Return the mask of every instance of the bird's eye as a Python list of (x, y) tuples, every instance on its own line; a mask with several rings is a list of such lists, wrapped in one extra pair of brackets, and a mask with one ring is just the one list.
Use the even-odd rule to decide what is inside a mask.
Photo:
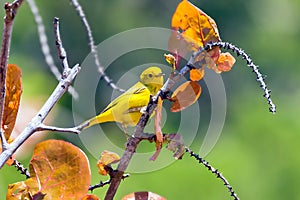
[(151, 78), (154, 76), (152, 74), (148, 74), (148, 77)]

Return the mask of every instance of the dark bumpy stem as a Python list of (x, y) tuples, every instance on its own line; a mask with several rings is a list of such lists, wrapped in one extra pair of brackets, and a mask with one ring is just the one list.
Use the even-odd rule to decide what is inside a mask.
[(266, 83), (264, 82), (264, 78), (262, 74), (260, 72), (258, 66), (254, 64), (254, 63), (248, 54), (244, 52), (245, 51), (239, 48), (234, 45), (227, 42), (215, 42), (213, 43), (207, 43), (209, 44), (205, 45), (204, 50), (210, 50), (214, 47), (217, 46), (221, 48), (230, 50), (234, 52), (237, 56), (242, 56), (242, 58), (246, 60), (248, 66), (252, 68), (253, 72), (255, 73), (257, 78), (256, 80), (260, 83), (260, 87), (263, 89), (264, 93), (264, 95), (263, 96), (267, 99), (269, 106), (270, 104), (269, 111), (273, 113), (273, 114), (276, 113), (276, 107), (274, 103), (272, 101), (270, 93), (271, 93), (271, 90), (268, 89)]
[(30, 174), (27, 168), (26, 168), (19, 162), (15, 159), (12, 165), (16, 167), (18, 171), (22, 172), (20, 173), (26, 176), (26, 178), (30, 178)]
[(235, 200), (239, 200), (238, 196), (237, 195), (234, 191), (232, 187), (224, 176), (216, 169), (206, 161), (199, 156), (200, 155), (195, 154), (192, 150), (187, 147), (185, 147), (186, 152), (190, 154), (190, 156), (195, 158), (198, 162), (202, 164), (212, 173), (218, 178), (222, 180), (224, 184), (230, 193), (230, 194), (234, 199)]

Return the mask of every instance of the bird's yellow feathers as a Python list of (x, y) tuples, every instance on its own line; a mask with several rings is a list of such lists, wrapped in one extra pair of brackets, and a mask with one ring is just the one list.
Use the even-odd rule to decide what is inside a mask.
[(113, 121), (121, 123), (124, 126), (135, 126), (138, 122), (142, 114), (141, 110), (147, 106), (151, 95), (155, 95), (163, 85), (163, 74), (160, 68), (154, 66), (148, 68), (141, 73), (140, 78), (140, 82), (138, 82), (130, 88), (125, 92), (111, 102), (100, 114), (93, 118), (85, 122), (78, 126), (84, 129), (99, 123)]

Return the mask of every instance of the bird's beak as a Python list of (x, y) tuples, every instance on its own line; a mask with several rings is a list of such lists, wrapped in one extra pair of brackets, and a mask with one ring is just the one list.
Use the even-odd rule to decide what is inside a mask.
[(165, 74), (164, 73), (160, 73), (157, 75), (155, 76), (158, 77), (165, 76)]

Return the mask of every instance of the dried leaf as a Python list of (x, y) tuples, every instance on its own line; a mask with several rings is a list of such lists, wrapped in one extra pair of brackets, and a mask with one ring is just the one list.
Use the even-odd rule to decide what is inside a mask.
[(81, 199), (83, 200), (99, 200), (99, 199), (96, 195), (90, 194), (86, 195), (86, 196)]
[(201, 87), (197, 82), (191, 81), (187, 81), (178, 87), (174, 92), (171, 98), (172, 101), (174, 101), (170, 109), (173, 112), (178, 112), (186, 108), (196, 102), (200, 95), (202, 90), (201, 91)]
[(154, 125), (155, 125), (156, 141), (156, 150), (154, 154), (150, 159), (150, 160), (155, 161), (160, 152), (162, 148), (163, 140), (163, 134), (161, 129), (162, 111), (162, 104), (163, 102), (160, 96), (158, 99), (157, 106), (155, 114)]
[(221, 53), (217, 61), (217, 66), (219, 71), (222, 72), (226, 71), (230, 71), (236, 60), (235, 59), (229, 52), (225, 52), (227, 53)]
[(165, 139), (168, 143), (166, 148), (175, 153), (174, 154), (173, 157), (178, 160), (179, 159), (181, 159), (185, 152), (185, 147), (182, 135), (180, 134), (167, 134), (165, 137)]
[(7, 200), (12, 200), (29, 199), (33, 199), (34, 194), (38, 194), (38, 183), (36, 179), (37, 178), (30, 178), (25, 181), (23, 181), (8, 185), (8, 189), (6, 197)]
[(202, 68), (196, 69), (191, 69), (190, 72), (190, 80), (193, 81), (198, 81), (202, 79), (205, 73), (203, 66)]
[(107, 169), (106, 171), (106, 166), (110, 166), (112, 164), (116, 163), (120, 160), (120, 156), (117, 154), (113, 152), (108, 151), (104, 150), (106, 151), (102, 152), (101, 156), (97, 163), (97, 166), (99, 170), (99, 174), (103, 175), (107, 175), (108, 173)]
[(4, 131), (5, 138), (8, 140), (14, 127), (19, 107), (22, 90), (21, 74), (22, 74), (20, 69), (17, 65), (11, 64), (9, 64), (7, 69), (6, 82), (6, 91), (5, 102), (2, 121), (2, 128)]
[[(187, 43), (189, 45), (189, 49), (195, 51), (202, 47), (209, 42), (221, 41), (215, 21), (200, 9), (195, 6), (187, 0), (184, 0), (180, 3), (179, 3), (174, 14), (173, 15), (171, 24), (171, 28), (181, 33), (182, 38), (178, 37), (172, 39), (178, 38), (176, 39), (184, 39)], [(171, 49), (172, 53), (176, 49)]]
[(30, 163), (30, 170), (31, 178), (27, 179), (26, 181), (13, 184), (9, 186), (7, 198), (12, 200), (16, 196), (32, 197), (41, 198), (43, 195), (45, 200), (56, 199), (80, 199), (87, 194), (90, 183), (90, 172), (88, 160), (84, 153), (77, 147), (65, 141), (53, 140), (48, 140), (38, 144), (35, 148), (33, 156)]
[(157, 194), (150, 192), (144, 191), (140, 191), (142, 192), (135, 192), (127, 195), (122, 198), (122, 200), (165, 200), (167, 199)]

